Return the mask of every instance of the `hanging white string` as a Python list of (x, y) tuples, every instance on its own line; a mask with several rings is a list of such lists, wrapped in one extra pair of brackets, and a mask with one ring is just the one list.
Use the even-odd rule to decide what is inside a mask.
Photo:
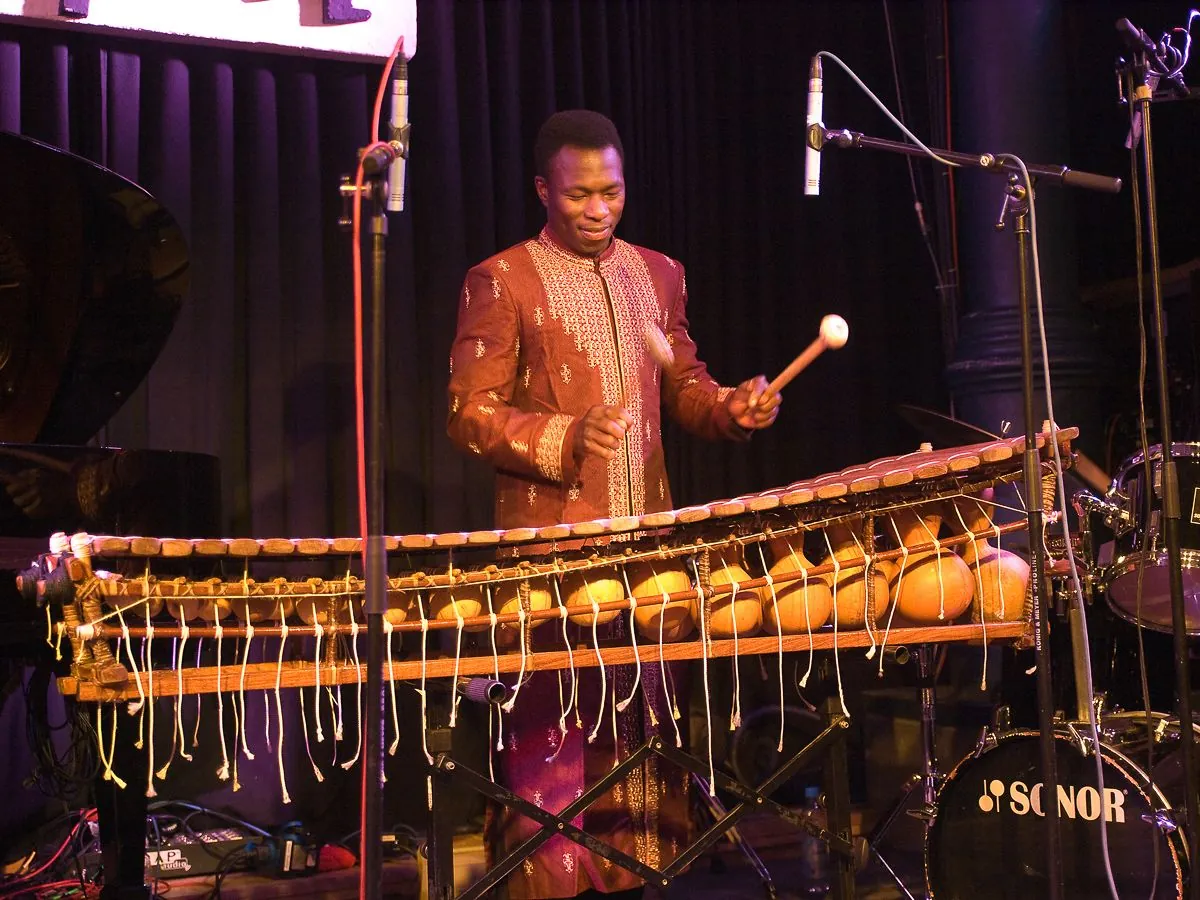
[(321, 784), (324, 780), (323, 774), (315, 762), (311, 752), (311, 748), (308, 733), (308, 726), (306, 712), (306, 703), (304, 697), (304, 691), (302, 690), (297, 692), (299, 696), (302, 730), (305, 745), (306, 753), (316, 779)]
[(231, 708), (234, 721), (234, 753), (232, 759), (232, 791), (236, 793), (242, 788), (238, 777), (238, 762), (239, 758), (237, 750), (239, 738), (242, 732), (242, 721), (239, 715), (239, 710), (237, 702), (231, 702)]
[[(485, 586), (489, 612), (490, 634), (493, 659), (493, 677), (498, 681), (500, 680), (498, 660), (498, 649), (496, 639), (498, 617), (494, 610), (493, 597), (490, 583)], [(497, 725), (495, 749), (502, 752), (504, 748), (503, 739), (503, 709), (501, 704), (495, 704), (496, 709)]]
[(618, 678), (616, 672), (611, 680), (612, 688), (612, 710), (611, 715), (613, 746), (613, 763), (612, 768), (614, 769), (620, 764), (620, 743), (618, 735), (617, 720), (617, 708)]
[(322, 664), (321, 647), (324, 634), (324, 627), (319, 621), (316, 609), (315, 600), (310, 600), (310, 610), (313, 623), (315, 641), (314, 660), (315, 679), (314, 694), (314, 713), (315, 735), (317, 743), (322, 743), (324, 739), (324, 732), (321, 717), (321, 672)]
[(104, 770), (102, 780), (115, 782), (122, 791), (126, 787), (126, 783), (116, 775), (112, 767), (112, 762), (115, 751), (115, 736), (117, 725), (117, 718), (115, 704), (113, 708), (112, 739), (113, 745), (106, 756), (103, 726), (102, 704), (96, 704), (96, 731), (98, 756)]
[[(635, 616), (637, 607), (637, 602), (632, 593), (626, 569), (623, 565), (621, 571), (626, 596), (629, 607), (629, 627), (631, 638), (631, 644), (634, 656), (635, 668), (635, 677), (633, 685), (628, 696), (616, 704), (615, 711), (622, 712), (627, 708), (636, 695), (641, 685), (641, 664), (637, 641), (637, 632)], [(647, 703), (652, 728), (657, 724), (652, 704)]]
[[(62, 649), (61, 651), (63, 637), (66, 630), (66, 626), (65, 622), (58, 622), (56, 628), (56, 638), (54, 648), (56, 661), (62, 661)], [(49, 606), (46, 607), (49, 615)]]
[(504, 712), (512, 712), (525, 679), (527, 659), (526, 645), (527, 631), (527, 615), (524, 604), (520, 600), (521, 585), (517, 585), (517, 593), (518, 637), (520, 648), (520, 669), (512, 693), (506, 701), (500, 705)]
[[(154, 786), (154, 721), (156, 704), (153, 685), (154, 669), (152, 663), (144, 666), (144, 670), (147, 675), (147, 692), (149, 699), (147, 706), (148, 721), (147, 726), (148, 760), (147, 765), (148, 769), (146, 795), (149, 799), (158, 796)], [(145, 641), (144, 646), (147, 656), (147, 661), (152, 660), (152, 645), (154, 630), (150, 614), (150, 606), (148, 602), (144, 604), (145, 624)]]
[(245, 701), (245, 679), (249, 653), (254, 633), (254, 626), (248, 621), (245, 626), (245, 639), (242, 649), (242, 657), (240, 670), (239, 689), (240, 724), (239, 728), (242, 752), (248, 760), (254, 760), (255, 756), (249, 749), (246, 737), (248, 729)]
[(730, 572), (723, 554), (721, 560), (723, 569), (732, 587), (732, 592), (729, 602), (733, 636), (734, 654), (732, 663), (733, 675), (733, 695), (729, 730), (734, 731), (741, 725), (740, 691), (740, 672), (738, 648), (738, 637), (739, 625), (736, 610), (736, 606), (739, 583)]
[[(363, 737), (362, 702), (362, 687), (363, 683), (362, 670), (357, 644), (360, 629), (354, 614), (354, 602), (351, 598), (347, 603), (349, 613), (351, 630), (351, 645), (352, 655), (356, 677), (355, 705), (356, 719), (356, 749), (353, 757), (341, 764), (344, 770), (349, 770), (361, 757)], [(349, 572), (347, 572), (347, 590), (349, 590)]]
[[(986, 605), (984, 601), (984, 592), (982, 576), (982, 564), (983, 560), (976, 544), (973, 567), (975, 576), (979, 613), (983, 634), (983, 651), (980, 690), (985, 692), (987, 688), (987, 670), (988, 648), (986, 625)], [(953, 506), (965, 533), (974, 540), (973, 533), (967, 525), (958, 503), (954, 503)]]
[[(451, 586), (450, 591), (451, 604), (456, 622), (456, 641), (454, 671), (452, 682), (452, 686), (458, 684), (464, 626), (464, 620)], [(452, 688), (449, 721), (449, 727), (454, 728), (457, 721), (457, 715), (461, 696), (458, 690)]]
[[(889, 599), (890, 607), (884, 629), (884, 641), (885, 645), (890, 636), (891, 629), (898, 605), (898, 601), (910, 554), (909, 548), (905, 545), (893, 516), (889, 514), (888, 519), (896, 536), (898, 545), (902, 554), (894, 591), (889, 587), (890, 594)], [(881, 677), (883, 673), (883, 657), (881, 656), (879, 662), (878, 672)], [(896, 602), (892, 602), (893, 595)]]
[(224, 724), (224, 706), (222, 682), (223, 664), (222, 646), (223, 636), (223, 629), (214, 603), (214, 634), (217, 649), (216, 682), (216, 695), (218, 710), (218, 727), (222, 756), (222, 763), (217, 772), (219, 780), (224, 781), (229, 780), (230, 774), (230, 764)]
[(278, 720), (278, 736), (276, 752), (283, 804), (291, 804), (291, 799), (287, 787), (283, 753), (284, 747), (284, 734), (280, 691), (283, 659), (288, 632), (287, 620), (282, 614), (282, 598), (279, 602), (280, 634), (276, 678), (274, 688), (275, 707)]
[(936, 534), (931, 530), (924, 517), (916, 515), (917, 520), (931, 539), (933, 544), (932, 559), (936, 563), (939, 589), (939, 604), (938, 621), (945, 621), (944, 603), (945, 599), (945, 590), (941, 559), (941, 545)]
[[(782, 639), (783, 627), (774, 580), (767, 565), (761, 541), (757, 545), (767, 584), (771, 597), (775, 616), (777, 639), (777, 657), (779, 677), (780, 717), (780, 728), (777, 748), (777, 752), (782, 753), (784, 744), (785, 695), (783, 673), (783, 643)], [(806, 616), (806, 620), (808, 615), (808, 595), (806, 585), (803, 595)]]
[(396, 681), (394, 673), (392, 642), (394, 628), (391, 621), (385, 617), (384, 621), (385, 633), (387, 637), (386, 646), (389, 680), (390, 706), (394, 737), (388, 749), (388, 754), (394, 756), (400, 741), (400, 734), (396, 694)]
[[(557, 745), (553, 753), (545, 759), (547, 763), (553, 762), (557, 757), (565, 744), (568, 731), (566, 721), (573, 704), (573, 697), (575, 674), (572, 649), (567, 633), (566, 625), (568, 618), (566, 607), (562, 603), (557, 577), (552, 576), (550, 580), (554, 592), (562, 628), (562, 635), (567, 652), (571, 676), (571, 689), (564, 695), (561, 673), (561, 669), (557, 670), (560, 705), (559, 730), (560, 734)], [(492, 718), (489, 713), (489, 726)]]
[(421, 711), (421, 731), (422, 751), (429, 765), (433, 765), (434, 760), (428, 749), (428, 711), (426, 681), (427, 642), (429, 621), (427, 617), (421, 592), (417, 591), (417, 604), (421, 625), (421, 672), (420, 685), (417, 692), (420, 699)]
[(593, 642), (593, 648), (598, 662), (601, 679), (600, 692), (600, 704), (594, 727), (586, 739), (588, 744), (594, 743), (603, 721), (607, 696), (607, 682), (605, 664), (599, 646), (597, 626), (598, 610), (598, 604), (592, 596), (586, 574), (583, 579), (583, 585), (592, 610), (592, 618), (591, 622)]
[[(156, 775), (159, 780), (165, 779), (175, 756), (182, 727), (176, 723), (180, 713), (179, 696), (171, 697), (172, 709), (172, 716), (170, 728), (171, 740), (171, 747), (165, 764), (157, 771)], [(170, 653), (171, 671), (177, 671), (177, 667), (175, 662), (178, 639), (172, 637), (172, 648)]]
[(833, 616), (833, 655), (839, 702), (844, 716), (849, 717), (849, 713), (846, 707), (840, 670), (840, 661), (838, 643), (838, 622), (837, 589), (841, 565), (833, 550), (827, 531), (823, 530), (822, 534), (826, 543), (834, 567), (833, 576), (832, 608)]
[(705, 698), (705, 717), (708, 752), (709, 774), (709, 796), (715, 796), (715, 768), (713, 759), (712, 744), (711, 704), (708, 668), (709, 642), (707, 618), (704, 614), (704, 608), (705, 596), (695, 556), (691, 556), (691, 562), (696, 580), (697, 607), (699, 614), (702, 643), (702, 668)]
[[(175, 725), (178, 733), (179, 753), (182, 758), (189, 761), (194, 758), (186, 751), (186, 739), (183, 726), (182, 711), (184, 703), (183, 666), (185, 647), (190, 634), (190, 630), (182, 613), (182, 607), (180, 607), (180, 631), (178, 653), (176, 660), (177, 690), (177, 698), (175, 706)], [(159, 778), (166, 778), (165, 774)]]
[[(118, 613), (118, 619), (121, 632), (121, 637), (118, 642), (118, 657), (123, 644), (134, 682), (138, 692), (138, 700), (129, 702), (126, 709), (130, 715), (143, 709), (146, 698), (136, 659), (132, 651), (131, 639), (128, 626), (124, 619), (123, 614)], [(139, 728), (139, 736), (135, 746), (140, 750), (143, 745), (142, 737)]]
[[(196, 715), (193, 732), (192, 743), (193, 748), (199, 748), (198, 735), (201, 721), (202, 705), (201, 701), (203, 696), (200, 692), (196, 694)], [(196, 669), (200, 668), (202, 660), (203, 637), (199, 637), (197, 641), (195, 664)]]
[(665, 703), (668, 717), (671, 721), (675, 735), (675, 747), (682, 748), (681, 734), (678, 725), (678, 721), (681, 717), (675, 697), (673, 686), (673, 679), (667, 666), (663, 649), (664, 643), (664, 631), (666, 616), (670, 601), (668, 593), (661, 584), (652, 562), (650, 568), (655, 587), (660, 591), (663, 603), (660, 609), (659, 624), (659, 659)]

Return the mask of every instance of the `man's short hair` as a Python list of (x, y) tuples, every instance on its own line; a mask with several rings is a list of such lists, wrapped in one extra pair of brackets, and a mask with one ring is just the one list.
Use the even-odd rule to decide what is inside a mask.
[(592, 110), (576, 109), (557, 112), (549, 117), (540, 128), (535, 142), (534, 151), (536, 174), (544, 178), (548, 177), (550, 160), (565, 146), (596, 150), (614, 147), (623, 163), (624, 159), (623, 147), (615, 125), (605, 116)]

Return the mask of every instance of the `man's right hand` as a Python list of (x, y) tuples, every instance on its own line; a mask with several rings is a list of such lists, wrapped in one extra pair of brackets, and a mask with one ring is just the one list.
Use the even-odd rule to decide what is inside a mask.
[(615, 457), (628, 429), (634, 424), (630, 415), (623, 407), (598, 405), (590, 408), (580, 420), (575, 436), (573, 449), (576, 460), (581, 461), (589, 454), (597, 455), (607, 460)]

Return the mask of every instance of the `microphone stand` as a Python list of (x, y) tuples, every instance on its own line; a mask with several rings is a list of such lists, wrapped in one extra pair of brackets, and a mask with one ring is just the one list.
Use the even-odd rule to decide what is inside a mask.
[[(397, 154), (407, 155), (407, 146), (384, 145), (364, 154), (362, 163), (364, 175), (362, 202), (370, 241), (370, 304), (365, 319), (369, 333), (368, 366), (369, 376), (366, 401), (365, 469), (366, 519), (367, 532), (364, 545), (365, 615), (367, 626), (366, 704), (361, 725), (364, 729), (361, 810), (359, 897), (363, 900), (381, 900), (383, 887), (382, 870), (382, 848), (385, 696), (383, 678), (385, 647), (384, 616), (387, 610), (387, 556), (384, 526), (384, 429), (386, 410), (384, 382), (386, 357), (385, 328), (386, 244), (388, 229), (386, 210), (388, 166)], [(350, 179), (342, 177), (341, 192), (345, 204), (352, 202), (356, 187)], [(352, 223), (346, 209), (338, 223), (344, 227)]]
[[(1030, 225), (1028, 220), (1029, 200), (1025, 184), (1020, 183), (1020, 169), (1010, 161), (989, 153), (970, 154), (934, 148), (936, 154), (965, 168), (976, 168), (989, 173), (1007, 176), (1004, 203), (997, 229), (1003, 229), (1009, 215), (1013, 220), (1012, 232), (1017, 241), (1018, 285), (1025, 427), (1024, 480), (1030, 551), (1030, 570), (1033, 617), (1032, 625), (1037, 669), (1037, 686), (1043, 797), (1058, 798), (1057, 760), (1054, 733), (1054, 706), (1050, 651), (1048, 640), (1049, 622), (1048, 594), (1044, 580), (1043, 509), (1040, 462), (1035, 433), (1033, 356), (1030, 325), (1029, 278)], [(829, 130), (819, 123), (808, 128), (807, 145), (821, 151), (826, 145), (839, 148), (872, 149), (915, 156), (927, 156), (925, 150), (913, 144), (873, 137), (846, 130)], [(1121, 180), (1053, 165), (1026, 165), (1030, 176), (1044, 179), (1049, 184), (1115, 193), (1121, 188)], [(1043, 803), (1046, 823), (1046, 867), (1050, 900), (1061, 900), (1064, 894), (1058, 802)]]
[[(1191, 684), (1185, 599), (1183, 590), (1180, 533), (1181, 502), (1177, 469), (1173, 456), (1170, 403), (1165, 340), (1160, 256), (1151, 126), (1151, 106), (1154, 90), (1149, 77), (1151, 72), (1146, 48), (1139, 47), (1122, 75), (1132, 89), (1128, 92), (1140, 121), (1146, 215), (1146, 230), (1150, 256), (1150, 275), (1160, 423), (1162, 516), (1172, 613), (1172, 627), (1176, 674), (1177, 708), (1180, 724), (1180, 749), (1183, 759), (1186, 791), (1184, 805), (1188, 858), (1195, 867), (1200, 824), (1200, 789), (1198, 779), (1195, 736), (1188, 724), (1192, 722)], [(1187, 895), (1193, 900), (1200, 900), (1200, 874), (1192, 871)], [(1184, 83), (1177, 74), (1171, 83), (1177, 88)], [(1124, 25), (1135, 31), (1126, 20), (1120, 20), (1118, 30)]]

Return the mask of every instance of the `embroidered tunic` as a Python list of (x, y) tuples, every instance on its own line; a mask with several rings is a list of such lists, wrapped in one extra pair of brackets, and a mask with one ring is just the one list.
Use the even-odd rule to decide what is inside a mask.
[[(538, 526), (671, 509), (671, 502), (661, 443), (661, 415), (664, 408), (687, 429), (708, 439), (745, 437), (729, 416), (724, 401), (733, 389), (719, 386), (706, 370), (687, 331), (684, 267), (662, 254), (615, 239), (599, 258), (581, 257), (559, 246), (545, 229), (537, 238), (508, 249), (469, 270), (460, 298), (458, 330), (451, 353), (449, 436), (460, 446), (491, 461), (497, 469), (495, 528)], [(634, 422), (613, 461), (590, 455), (578, 467), (571, 451), (580, 416), (599, 404), (624, 406)], [(666, 377), (647, 351), (644, 335), (648, 323), (661, 327), (674, 351), (675, 365)]]
[[(582, 257), (564, 248), (544, 229), (538, 237), (507, 249), (469, 270), (460, 298), (458, 328), (450, 358), (448, 435), (459, 445), (496, 466), (496, 528), (539, 526), (672, 509), (661, 440), (661, 418), (664, 408), (688, 430), (709, 439), (744, 439), (746, 433), (731, 420), (724, 402), (733, 388), (721, 387), (707, 372), (687, 331), (685, 274), (682, 265), (659, 253), (615, 239), (598, 258)], [(634, 690), (632, 666), (608, 669), (604, 720), (593, 743), (588, 741), (601, 706), (600, 680), (593, 668), (580, 675), (579, 700), (582, 730), (571, 713), (565, 738), (559, 728), (560, 705), (548, 699), (570, 689), (567, 673), (537, 672), (522, 688), (513, 713), (504, 717), (505, 750), (496, 756), (508, 788), (551, 812), (563, 809), (653, 733), (647, 703), (654, 707), (660, 733), (673, 744), (675, 735), (658, 666), (643, 667), (636, 701), (614, 718), (613, 705)], [(653, 758), (633, 770), (574, 823), (653, 868), (665, 866), (687, 842), (687, 773)], [(571, 897), (587, 889), (622, 890), (641, 883), (636, 876), (558, 835), (539, 848), (507, 881), (511, 899)], [(572, 453), (575, 431), (587, 409), (599, 404), (625, 407), (634, 421), (613, 461), (590, 455), (578, 463)], [(537, 828), (531, 821), (504, 811), (489, 820), (488, 850), (497, 855), (512, 849)], [(674, 350), (675, 364), (666, 374), (648, 353), (644, 336), (648, 323), (660, 327)], [(686, 670), (679, 666), (672, 691), (686, 700)], [(609, 626), (621, 633), (629, 626), (621, 616)]]

